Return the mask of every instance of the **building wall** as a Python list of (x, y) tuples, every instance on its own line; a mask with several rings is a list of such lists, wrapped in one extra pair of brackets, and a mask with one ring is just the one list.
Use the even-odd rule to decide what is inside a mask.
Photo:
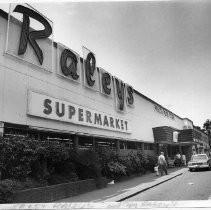
[[(82, 133), (88, 133), (92, 135), (107, 136), (113, 138), (120, 138), (130, 140), (137, 140), (149, 142), (154, 142), (152, 127), (169, 126), (179, 129), (183, 129), (184, 123), (180, 117), (174, 115), (174, 119), (156, 111), (155, 108), (156, 103), (136, 92), (134, 94), (134, 107), (126, 106), (126, 112), (124, 113), (116, 111), (115, 104), (115, 97), (107, 97), (98, 91), (91, 90), (83, 85), (83, 76), (81, 82), (81, 84), (64, 78), (57, 74), (57, 67), (59, 60), (57, 56), (56, 45), (53, 48), (53, 63), (50, 62), (51, 58), (51, 41), (46, 39), (37, 41), (44, 53), (44, 66), (47, 67), (53, 65), (52, 72), (40, 68), (37, 58), (31, 46), (28, 44), (26, 53), (21, 57), (25, 59), (29, 59), (34, 62), (37, 66), (28, 63), (5, 53), (7, 22), (6, 18), (0, 17), (1, 32), (0, 33), (0, 117), (0, 121), (53, 129), (57, 129), (61, 131), (70, 131)], [(28, 91), (31, 90), (41, 93), (88, 108), (98, 111), (130, 121), (132, 130), (132, 133), (124, 133), (102, 129), (84, 126), (58, 121), (35, 117), (27, 115)], [(8, 51), (13, 54), (17, 54), (19, 40), (21, 28), (21, 24), (18, 22), (12, 19), (9, 36)], [(83, 71), (81, 67), (81, 76)]]

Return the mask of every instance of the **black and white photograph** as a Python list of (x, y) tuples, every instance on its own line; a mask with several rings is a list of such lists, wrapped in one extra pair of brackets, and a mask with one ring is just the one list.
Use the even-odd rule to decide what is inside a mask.
[(103, 1), (47, 1), (0, 1), (0, 209), (157, 209), (211, 209), (211, 1), (205, 0)]

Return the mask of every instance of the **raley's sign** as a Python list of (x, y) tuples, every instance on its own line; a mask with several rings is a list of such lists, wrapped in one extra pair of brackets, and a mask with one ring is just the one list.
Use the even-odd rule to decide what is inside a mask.
[[(99, 91), (104, 94), (108, 96), (112, 96), (112, 94), (115, 94), (116, 108), (120, 111), (125, 111), (126, 105), (130, 106), (134, 106), (134, 97), (133, 95), (134, 91), (131, 86), (126, 84), (122, 81), (113, 76), (104, 70), (96, 67), (96, 59), (94, 53), (83, 47), (83, 65), (84, 85), (92, 89)], [(13, 11), (15, 13), (19, 13), (23, 15), (23, 20), (21, 28), (21, 33), (19, 41), (19, 45), (17, 55), (23, 58), (23, 55), (26, 53), (27, 45), (30, 44), (37, 58), (39, 66), (42, 66), (45, 59), (42, 48), (43, 47), (38, 45), (37, 41), (45, 39), (49, 37), (52, 33), (52, 27), (48, 20), (40, 14), (34, 10), (28, 7), (21, 5), (17, 5)], [(63, 76), (74, 81), (81, 82), (80, 67), (80, 56), (76, 53), (69, 49), (63, 46), (62, 50), (58, 57), (59, 60), (57, 68), (57, 72)], [(42, 30), (32, 30), (30, 27), (30, 18), (34, 19), (43, 25), (44, 29)], [(60, 46), (58, 42), (57, 50)], [(58, 56), (58, 49), (57, 54)]]
[(105, 129), (115, 131), (123, 132), (127, 133), (131, 133), (131, 128), (130, 121), (101, 112), (78, 105), (62, 100), (39, 93), (33, 91), (29, 91), (28, 104), (28, 114), (31, 115), (44, 118), (55, 120), (77, 124), (88, 126)]

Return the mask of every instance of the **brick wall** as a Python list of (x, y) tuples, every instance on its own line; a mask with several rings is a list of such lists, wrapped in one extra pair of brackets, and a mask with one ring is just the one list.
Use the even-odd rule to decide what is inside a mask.
[(75, 182), (60, 184), (51, 186), (36, 188), (21, 191), (14, 193), (12, 200), (13, 200), (13, 203), (31, 203), (46, 202), (50, 202), (54, 201), (73, 196), (94, 190), (98, 188), (106, 187), (107, 186), (107, 182), (106, 178), (103, 177), (97, 182), (93, 179), (86, 180)]

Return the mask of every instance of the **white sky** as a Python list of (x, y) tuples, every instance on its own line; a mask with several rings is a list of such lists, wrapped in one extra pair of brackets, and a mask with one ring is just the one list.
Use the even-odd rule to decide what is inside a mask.
[(36, 4), (31, 2), (30, 4), (47, 17), (53, 21), (54, 25), (54, 41), (60, 42), (78, 53), (82, 56), (82, 46), (86, 47), (95, 53), (98, 67), (102, 67), (113, 75), (118, 77), (143, 94), (162, 105), (181, 117), (186, 117), (190, 119), (198, 126), (202, 126), (206, 119), (211, 119), (211, 100), (210, 96), (211, 84), (211, 1), (157, 1), (151, 2), (147, 1), (103, 2), (49, 2)]

